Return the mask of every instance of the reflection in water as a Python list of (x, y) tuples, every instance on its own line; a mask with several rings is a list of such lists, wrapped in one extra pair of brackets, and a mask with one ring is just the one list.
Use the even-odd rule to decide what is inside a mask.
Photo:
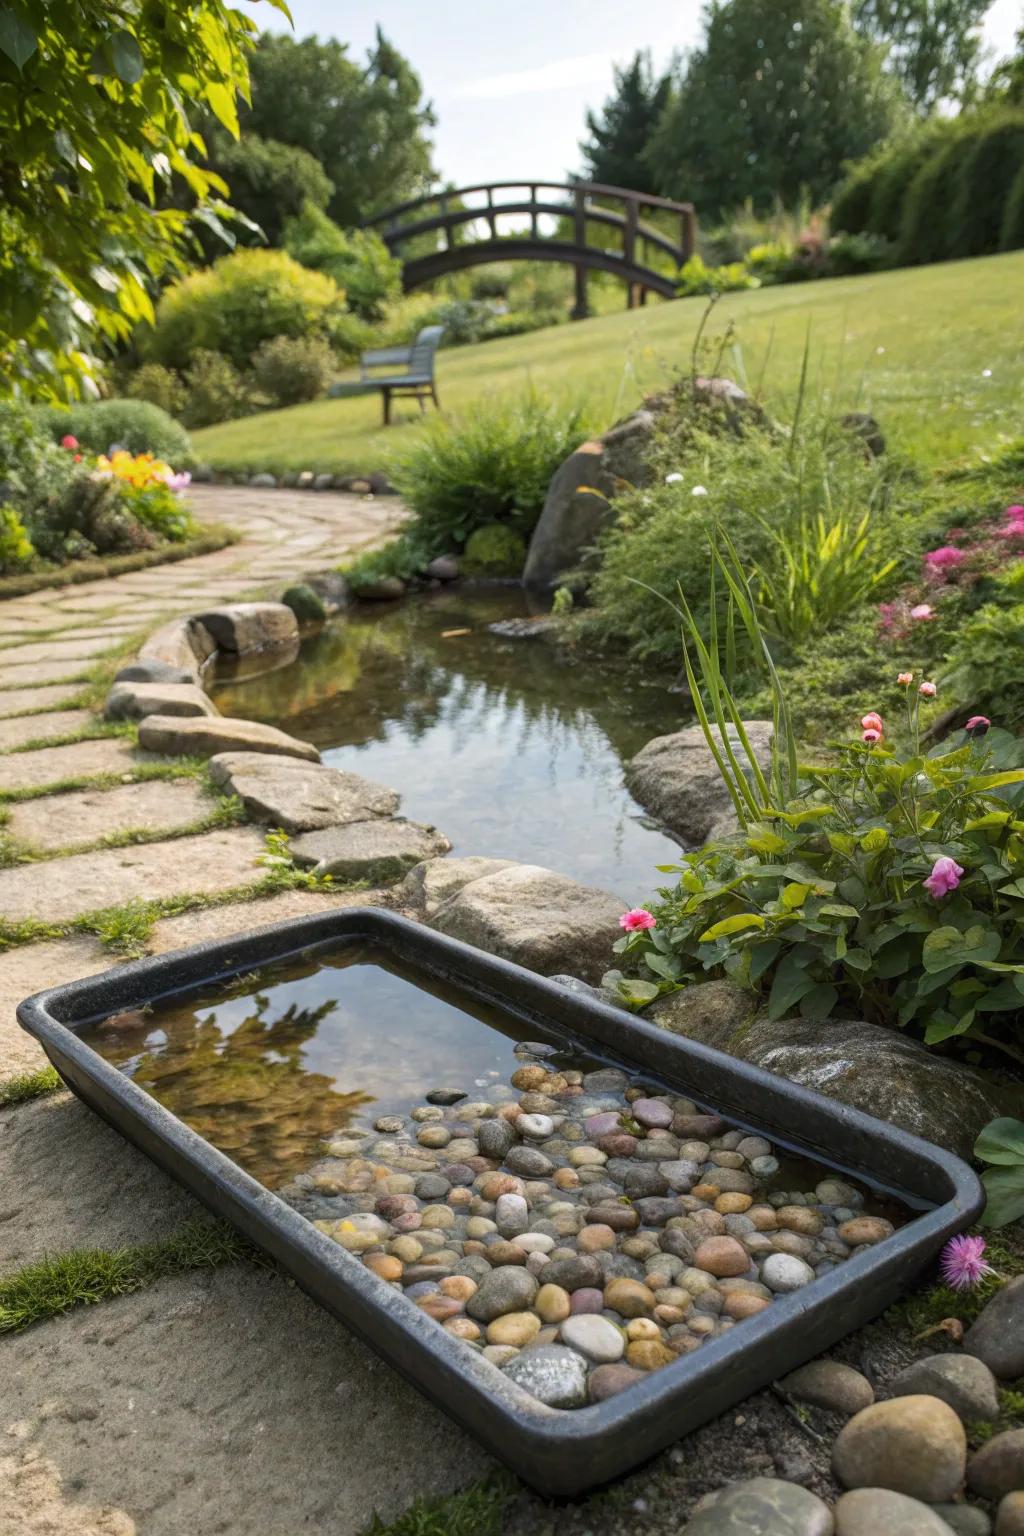
[[(298, 662), (248, 679), (224, 676), (216, 700), (225, 712), (268, 721), (319, 745), (326, 762), (386, 783), (401, 793), (403, 815), (437, 825), (453, 842), (456, 854), (486, 854), (546, 865), (581, 880), (603, 884), (630, 901), (647, 897), (659, 881), (655, 866), (675, 861), (679, 846), (647, 819), (622, 785), (622, 764), (649, 739), (684, 724), (682, 705), (660, 686), (646, 686), (637, 669), (562, 656), (543, 640), (513, 640), (490, 634), (488, 624), (526, 611), (519, 591), (462, 595), (448, 590), (382, 609), (361, 608), (304, 644)], [(461, 629), (471, 633), (446, 637), (444, 632)]]

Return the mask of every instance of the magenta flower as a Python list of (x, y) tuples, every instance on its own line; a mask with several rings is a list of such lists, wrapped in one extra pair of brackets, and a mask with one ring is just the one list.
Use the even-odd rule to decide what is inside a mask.
[(623, 913), (619, 920), (620, 927), (630, 933), (650, 929), (656, 926), (656, 920), (651, 912), (643, 908), (636, 908)]
[(969, 1289), (978, 1285), (984, 1276), (996, 1273), (984, 1259), (986, 1244), (983, 1237), (962, 1235), (949, 1239), (942, 1252), (940, 1263), (943, 1277), (947, 1284), (956, 1290)]
[(1024, 505), (1018, 504), (1014, 504), (1007, 507), (1005, 511), (1006, 517), (1013, 521), (1024, 521)]
[(989, 719), (981, 715), (977, 715), (969, 718), (964, 727), (965, 731), (972, 737), (981, 737), (985, 735), (989, 729), (991, 724)]
[(966, 552), (954, 546), (943, 546), (925, 554), (925, 565), (934, 571), (942, 571), (955, 568), (961, 564), (966, 557)]
[(949, 856), (940, 856), (935, 862), (929, 876), (922, 881), (923, 886), (934, 899), (938, 900), (957, 889), (965, 870)]

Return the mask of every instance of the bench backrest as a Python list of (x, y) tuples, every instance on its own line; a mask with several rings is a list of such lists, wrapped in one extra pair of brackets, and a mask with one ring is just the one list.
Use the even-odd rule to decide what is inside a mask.
[(418, 377), (433, 377), (435, 355), (444, 332), (444, 327), (439, 325), (425, 327), (418, 334), (409, 352), (409, 372)]

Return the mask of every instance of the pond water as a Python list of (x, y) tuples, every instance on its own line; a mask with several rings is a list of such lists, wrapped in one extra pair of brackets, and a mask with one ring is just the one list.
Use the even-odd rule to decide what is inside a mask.
[(402, 794), (401, 814), (436, 826), (452, 841), (455, 855), (485, 855), (544, 865), (587, 883), (603, 885), (631, 905), (647, 899), (664, 880), (655, 867), (678, 860), (679, 845), (643, 813), (622, 784), (622, 764), (651, 738), (687, 724), (686, 707), (659, 682), (645, 682), (641, 668), (562, 657), (543, 639), (510, 639), (490, 633), (489, 624), (528, 613), (523, 593), (511, 589), (481, 594), (444, 590), (385, 608), (361, 606), (304, 643), (294, 663), (249, 677), (222, 675), (210, 689), (223, 712), (271, 723), (319, 746), (325, 762), (387, 784)]

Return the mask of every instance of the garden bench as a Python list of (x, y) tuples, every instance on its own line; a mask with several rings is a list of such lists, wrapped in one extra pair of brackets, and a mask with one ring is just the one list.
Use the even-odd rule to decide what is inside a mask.
[[(430, 397), (438, 409), (439, 403), (434, 376), (436, 354), (445, 327), (434, 325), (422, 329), (411, 346), (373, 350), (362, 353), (360, 361), (361, 381), (365, 384), (381, 390), (383, 402), (383, 425), (390, 425), (391, 396), (415, 398), (424, 413), (426, 397)], [(373, 371), (382, 368), (389, 370), (385, 375)]]

